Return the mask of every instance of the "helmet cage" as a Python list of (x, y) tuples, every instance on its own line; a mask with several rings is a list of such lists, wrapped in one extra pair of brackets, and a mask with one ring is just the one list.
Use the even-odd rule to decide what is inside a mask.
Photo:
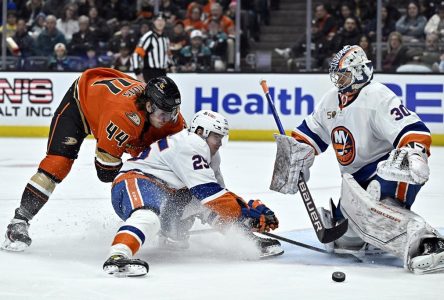
[(340, 93), (350, 92), (361, 88), (373, 78), (373, 67), (371, 61), (367, 59), (367, 57), (363, 49), (358, 46), (351, 46), (347, 45), (337, 53), (331, 62), (329, 71), (330, 79), (334, 85), (338, 88)]

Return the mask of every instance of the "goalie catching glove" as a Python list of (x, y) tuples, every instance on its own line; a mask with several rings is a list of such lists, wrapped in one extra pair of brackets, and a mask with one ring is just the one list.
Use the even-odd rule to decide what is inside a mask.
[(272, 181), (269, 189), (285, 194), (295, 194), (298, 190), (298, 179), (301, 172), (303, 173), (305, 180), (308, 180), (310, 176), (309, 169), (313, 164), (315, 155), (314, 148), (307, 144), (299, 142), (294, 138), (289, 136), (275, 134), (274, 136), (277, 144), (277, 150), (273, 174)]
[(277, 228), (278, 228), (279, 222), (273, 211), (266, 206), (259, 200), (250, 200), (247, 205), (247, 207), (242, 207), (242, 216), (248, 221), (249, 225), (254, 231), (263, 232), (268, 232)]
[(404, 147), (392, 150), (387, 160), (379, 163), (377, 169), (377, 175), (382, 178), (389, 181), (395, 181), (406, 182), (412, 184), (424, 184), (429, 179), (430, 171), (427, 160), (427, 156), (425, 147), (418, 143), (411, 143)]

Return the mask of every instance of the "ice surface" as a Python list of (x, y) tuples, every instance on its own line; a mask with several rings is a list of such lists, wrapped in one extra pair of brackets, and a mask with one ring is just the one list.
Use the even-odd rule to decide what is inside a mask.
[[(174, 252), (158, 249), (150, 245), (140, 251), (138, 257), (150, 263), (150, 273), (145, 278), (114, 278), (102, 273), (102, 265), (107, 256), (110, 243), (120, 223), (110, 204), (110, 185), (102, 183), (96, 177), (93, 161), (95, 144), (93, 140), (86, 140), (69, 176), (56, 189), (48, 203), (31, 223), (30, 233), (33, 239), (33, 245), (23, 253), (11, 253), (0, 251), (0, 299), (105, 299), (109, 300), (138, 299), (373, 299), (444, 299), (444, 274), (414, 275), (402, 269), (400, 260), (390, 257), (382, 257), (359, 264), (346, 259), (339, 259), (283, 243), (286, 253), (277, 258), (260, 261), (251, 259), (251, 248), (248, 244), (213, 233), (192, 236), (190, 250), (182, 252)], [(222, 168), (228, 188), (247, 199), (260, 198), (275, 211), (281, 221), (277, 233), (308, 243), (317, 243), (300, 196), (282, 195), (269, 190), (275, 150), (274, 143), (230, 142), (222, 152)], [(0, 139), (0, 235), (3, 233), (19, 202), (24, 187), (45, 154), (46, 139)], [(444, 227), (444, 199), (442, 189), (444, 170), (444, 148), (433, 148), (430, 160), (431, 178), (420, 193), (413, 209), (435, 227)], [(338, 199), (340, 188), (339, 172), (334, 155), (329, 148), (326, 153), (316, 158), (308, 184), (317, 206), (328, 206), (328, 198)], [(344, 271), (348, 277), (344, 283), (333, 282), (330, 275), (335, 271)]]

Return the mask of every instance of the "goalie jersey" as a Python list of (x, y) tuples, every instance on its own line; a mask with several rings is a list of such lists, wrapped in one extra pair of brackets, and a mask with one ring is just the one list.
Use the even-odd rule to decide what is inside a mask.
[(226, 204), (239, 197), (225, 189), (223, 179), (220, 170), (220, 155), (217, 153), (211, 158), (210, 149), (205, 140), (196, 134), (184, 129), (178, 133), (159, 140), (143, 151), (139, 157), (125, 161), (119, 173), (114, 182), (115, 183), (131, 178), (141, 178), (145, 177), (155, 181), (169, 189), (179, 190), (185, 188), (189, 189), (193, 196), (200, 200), (201, 204), (205, 204), (211, 208), (218, 210), (225, 206), (228, 211), (221, 212), (223, 217), (238, 217), (240, 214), (240, 208), (234, 208)]
[(431, 141), (430, 131), (415, 113), (408, 110), (391, 90), (379, 82), (371, 82), (360, 90), (358, 94), (347, 102), (341, 99), (336, 88), (333, 88), (325, 94), (313, 113), (309, 116), (291, 133), (297, 140), (311, 145), (318, 154), (325, 151), (331, 142), (340, 167), (341, 174), (348, 173), (352, 175), (358, 183), (362, 183), (375, 176), (377, 164), (381, 161), (387, 159), (390, 151), (395, 148), (400, 148), (411, 142), (418, 142), (425, 146), (429, 155)]

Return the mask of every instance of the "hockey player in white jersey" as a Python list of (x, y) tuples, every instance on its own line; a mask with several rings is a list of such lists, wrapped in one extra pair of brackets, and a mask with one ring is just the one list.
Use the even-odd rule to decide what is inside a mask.
[(444, 270), (444, 241), (441, 235), (421, 217), (410, 210), (418, 192), (429, 178), (428, 157), (430, 153), (431, 138), (430, 131), (415, 113), (407, 109), (396, 95), (384, 85), (373, 80), (373, 66), (359, 46), (345, 46), (332, 60), (329, 72), (331, 80), (335, 86), (325, 94), (315, 109), (292, 133), (292, 137), (277, 136), (278, 149), (271, 189), (284, 193), (297, 193), (297, 177), (301, 171), (307, 181), (309, 177), (309, 169), (313, 163), (315, 156), (325, 151), (330, 143), (335, 152), (343, 179), (340, 203), (337, 208), (332, 205), (331, 212), (321, 208), (324, 221), (336, 222), (344, 218), (349, 218), (349, 230), (329, 248), (337, 250), (343, 248), (356, 250), (369, 244), (403, 258), (405, 268), (416, 273), (430, 273)]
[[(201, 207), (198, 211), (203, 221), (220, 230), (230, 226), (238, 226), (243, 228), (246, 237), (253, 240), (263, 256), (283, 254), (278, 240), (260, 238), (251, 231), (265, 232), (278, 227), (278, 220), (274, 213), (258, 200), (251, 200), (247, 203), (240, 197), (225, 188), (219, 166), (220, 160), (218, 150), (229, 130), (227, 120), (221, 115), (215, 112), (204, 110), (195, 114), (191, 122), (190, 128), (155, 142), (138, 157), (125, 162), (113, 183), (112, 194), (112, 203), (115, 211), (125, 223), (121, 226), (113, 240), (109, 258), (103, 266), (104, 271), (115, 276), (140, 276), (148, 273), (148, 263), (133, 257), (147, 239), (152, 239), (161, 231), (168, 231), (168, 227), (172, 222), (168, 218), (174, 219), (186, 208), (196, 202)], [(192, 197), (198, 200), (191, 201)]]

